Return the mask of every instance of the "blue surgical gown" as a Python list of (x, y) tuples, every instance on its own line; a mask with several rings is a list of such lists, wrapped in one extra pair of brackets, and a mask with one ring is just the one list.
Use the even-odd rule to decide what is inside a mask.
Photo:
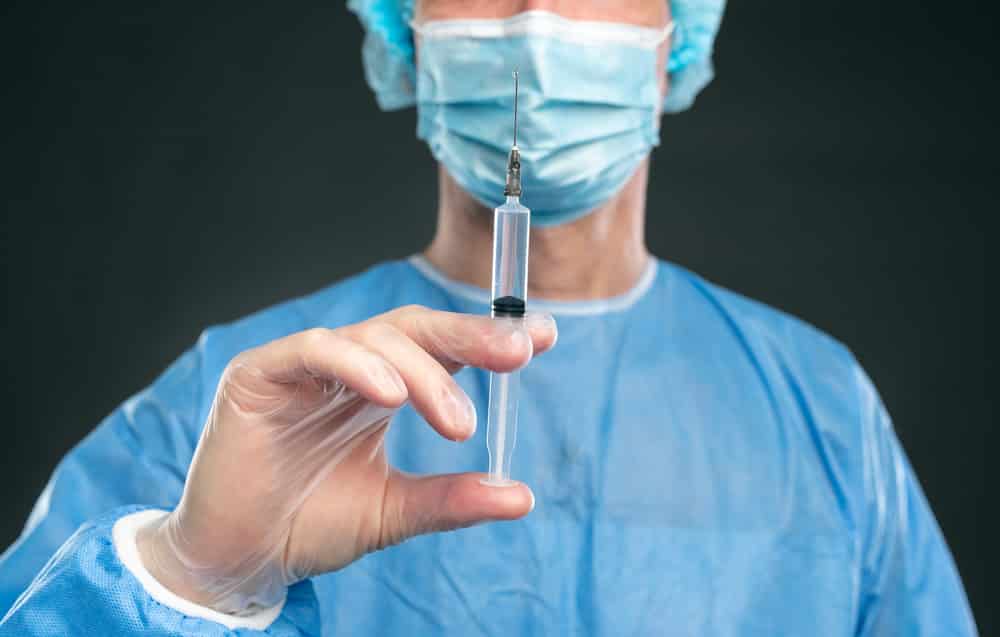
[[(237, 633), (155, 602), (117, 558), (108, 530), (117, 517), (138, 509), (175, 507), (222, 369), (237, 352), (313, 326), (338, 327), (411, 303), (480, 315), (488, 310), (486, 291), (448, 280), (419, 257), (379, 265), (351, 279), (224, 326), (212, 328), (150, 387), (125, 402), (61, 461), (20, 537), (0, 560), (0, 634), (313, 635), (971, 635), (977, 632), (950, 553), (870, 380), (844, 346), (799, 320), (716, 286), (673, 264), (653, 261), (638, 285), (625, 296), (597, 302), (533, 303), (534, 309), (554, 312), (561, 332), (558, 345), (525, 368), (513, 475), (533, 487), (537, 508), (524, 519), (420, 537), (363, 558), (345, 569), (293, 586), (282, 613), (265, 633), (241, 628)], [(395, 418), (386, 441), (390, 457), (401, 469), (417, 472), (484, 470), (488, 463), (482, 426), (470, 442), (459, 445), (439, 437), (407, 406)], [(488, 385), (486, 372), (467, 368), (456, 376), (483, 415)]]

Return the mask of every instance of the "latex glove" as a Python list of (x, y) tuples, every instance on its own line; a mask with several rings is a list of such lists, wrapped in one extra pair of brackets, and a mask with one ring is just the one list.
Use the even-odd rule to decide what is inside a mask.
[(451, 440), (466, 440), (475, 430), (475, 407), (450, 375), (465, 365), (510, 372), (555, 344), (556, 328), (551, 316), (537, 316), (514, 322), (431, 310), (411, 305), (338, 330), (314, 329), (286, 337), (238, 355), (225, 369), (190, 469), (181, 501), (172, 513), (139, 532), (137, 542), (144, 565), (159, 582), (183, 598), (234, 615), (277, 603), (288, 585), (310, 576), (342, 568), (363, 555), (423, 533), (453, 529), (488, 520), (517, 519), (533, 507), (533, 495), (523, 483), (503, 489), (480, 484), (481, 473), (417, 477), (405, 474), (388, 465), (383, 440), (392, 414), (408, 400), (439, 434)]

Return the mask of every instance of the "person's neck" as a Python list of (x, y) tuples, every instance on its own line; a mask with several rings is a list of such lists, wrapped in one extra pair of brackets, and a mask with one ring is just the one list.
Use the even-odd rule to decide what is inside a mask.
[[(650, 258), (644, 242), (645, 195), (648, 173), (648, 159), (640, 167), (620, 192), (596, 210), (573, 222), (553, 227), (531, 227), (528, 297), (552, 300), (582, 300), (607, 298), (624, 294), (638, 282)], [(492, 244), (492, 213), (461, 189), (444, 169), (439, 167), (439, 203), (436, 235), (424, 253), (425, 258), (449, 278), (485, 288), (490, 288)]]

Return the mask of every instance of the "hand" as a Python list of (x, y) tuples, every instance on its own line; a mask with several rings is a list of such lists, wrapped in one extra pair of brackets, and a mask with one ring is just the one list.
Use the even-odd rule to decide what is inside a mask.
[(550, 316), (531, 316), (518, 322), (436, 311), (412, 305), (335, 330), (317, 328), (286, 337), (237, 355), (223, 373), (177, 509), (140, 532), (136, 541), (145, 566), (161, 584), (189, 600), (232, 614), (277, 603), (287, 585), (316, 574), (340, 569), (365, 554), (424, 533), (454, 529), (489, 520), (508, 520), (525, 516), (533, 506), (533, 496), (525, 485), (497, 489), (479, 483), (484, 474), (413, 476), (389, 466), (382, 441), (392, 414), (408, 400), (439, 434), (457, 442), (471, 437), (476, 427), (475, 407), (450, 375), (466, 365), (504, 372), (519, 368), (555, 343), (557, 330)]

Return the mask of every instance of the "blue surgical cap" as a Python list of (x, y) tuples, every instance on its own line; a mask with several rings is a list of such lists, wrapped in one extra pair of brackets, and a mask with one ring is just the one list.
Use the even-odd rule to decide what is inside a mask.
[[(416, 74), (412, 33), (409, 24), (412, 18), (414, 0), (348, 0), (348, 8), (358, 16), (366, 32), (362, 52), (366, 79), (374, 92), (379, 106), (385, 110), (395, 110), (414, 105)], [(664, 102), (664, 112), (680, 112), (690, 107), (699, 91), (713, 79), (712, 53), (713, 43), (724, 11), (725, 0), (669, 0), (675, 25), (667, 68), (670, 79), (670, 88)]]

